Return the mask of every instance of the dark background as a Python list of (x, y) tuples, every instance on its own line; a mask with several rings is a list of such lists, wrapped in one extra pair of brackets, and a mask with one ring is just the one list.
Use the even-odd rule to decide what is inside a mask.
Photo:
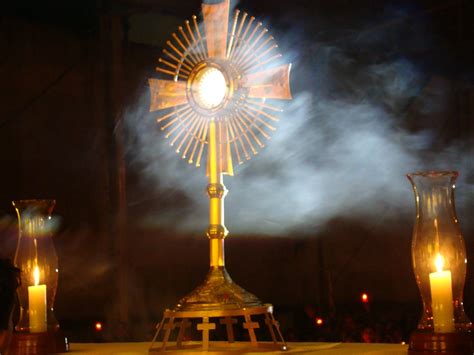
[[(182, 21), (200, 12), (200, 2), (195, 0), (29, 1), (10, 1), (0, 14), (0, 153), (2, 165), (0, 192), (1, 233), (0, 252), (3, 258), (13, 256), (17, 228), (10, 200), (25, 198), (56, 198), (55, 213), (62, 222), (54, 238), (61, 263), (56, 313), (67, 332), (83, 326), (78, 340), (89, 339), (84, 329), (99, 319), (109, 324), (106, 339), (123, 339), (148, 340), (152, 323), (158, 321), (165, 307), (171, 307), (203, 278), (207, 269), (208, 241), (200, 229), (178, 227), (194, 204), (183, 181), (184, 174), (204, 175), (203, 170), (191, 170), (183, 163), (177, 167), (182, 174), (162, 180), (168, 165), (162, 164), (150, 173), (154, 155), (142, 156), (141, 122), (153, 123), (155, 115), (148, 113), (147, 78), (152, 76), (164, 42)], [(296, 101), (306, 92), (319, 100), (341, 99), (344, 103), (365, 101), (390, 113), (390, 132), (413, 136), (428, 132), (431, 139), (420, 148), (414, 142), (411, 153), (428, 168), (459, 169), (462, 177), (457, 194), (463, 198), (458, 208), (470, 262), (474, 257), (473, 189), (474, 85), (474, 5), (469, 1), (271, 1), (242, 1), (236, 6), (265, 21), (293, 66), (291, 86)], [(360, 214), (341, 209), (320, 220), (316, 212), (305, 215), (305, 223), (292, 222), (291, 227), (252, 232), (236, 223), (227, 242), (227, 267), (236, 282), (275, 306), (284, 330), (297, 328), (297, 313), (310, 304), (324, 317), (334, 303), (339, 313), (356, 307), (362, 292), (368, 292), (373, 303), (408, 313), (416, 319), (421, 306), (411, 267), (410, 245), (414, 211), (413, 195), (404, 174), (419, 167), (412, 164), (398, 172), (404, 202), (382, 219), (375, 213)], [(360, 69), (394, 62), (408, 64), (418, 72), (414, 85), (400, 86), (404, 101), (388, 102), (379, 90), (379, 77), (357, 79)], [(365, 173), (357, 175), (361, 189), (370, 190), (380, 171), (371, 171), (370, 156), (352, 162)], [(474, 316), (473, 268), (468, 264), (465, 304), (469, 315)], [(322, 166), (332, 159), (331, 151), (307, 149), (312, 165)], [(317, 194), (306, 183), (306, 175), (298, 183), (299, 194)], [(321, 132), (317, 111), (308, 111), (316, 123), (311, 129)], [(335, 193), (347, 191), (336, 184), (324, 188)], [(398, 69), (382, 82), (398, 82)], [(259, 208), (249, 225), (258, 224)], [(159, 223), (144, 223), (156, 214)], [(257, 162), (265, 166), (265, 150)], [(121, 323), (126, 330), (117, 330), (111, 325)], [(196, 216), (206, 224), (206, 213)], [(291, 208), (292, 199), (280, 201)], [(426, 110), (428, 101), (439, 104)], [(164, 139), (156, 128), (156, 141)], [(371, 198), (360, 202), (371, 207)], [(377, 198), (384, 200), (383, 188)], [(252, 179), (250, 169), (243, 174)], [(164, 161), (159, 150), (156, 159)]]

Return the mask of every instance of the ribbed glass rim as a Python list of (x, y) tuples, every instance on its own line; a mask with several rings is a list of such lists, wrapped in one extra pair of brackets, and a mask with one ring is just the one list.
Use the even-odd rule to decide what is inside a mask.
[(56, 200), (54, 199), (22, 199), (18, 200), (12, 200), (11, 202), (14, 208), (20, 210), (28, 209), (28, 208), (33, 210), (44, 209), (46, 210), (48, 214), (50, 214), (55, 206), (56, 204)]
[(443, 177), (447, 176), (458, 177), (460, 172), (456, 171), (419, 171), (421, 172), (417, 172), (409, 173), (406, 175), (409, 177), (415, 177), (419, 176), (424, 177)]

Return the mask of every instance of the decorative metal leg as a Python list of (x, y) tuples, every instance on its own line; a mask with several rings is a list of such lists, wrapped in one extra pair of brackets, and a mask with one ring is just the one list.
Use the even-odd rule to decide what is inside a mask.
[(269, 313), (266, 313), (265, 316), (265, 322), (268, 328), (273, 341), (273, 343), (275, 343), (277, 342), (274, 330), (273, 329), (273, 320), (270, 318)]
[(163, 340), (162, 349), (162, 351), (164, 351), (168, 342), (171, 332), (176, 326), (176, 324), (174, 322), (174, 317), (171, 317), (166, 325), (164, 325), (165, 333)]
[(255, 330), (253, 329), (258, 329), (259, 327), (259, 323), (257, 322), (252, 322), (251, 317), (249, 314), (245, 315), (245, 322), (243, 323), (243, 327), (248, 330), (252, 346), (258, 346), (257, 338), (256, 337)]
[(286, 350), (287, 348), (287, 346), (282, 334), (280, 330), (279, 323), (274, 317), (272, 312), (270, 313), (269, 313), (272, 320), (272, 322), (277, 331), (278, 334), (281, 342), (283, 343), (283, 349)]
[(186, 318), (184, 318), (179, 324), (179, 331), (176, 343), (176, 344), (179, 349), (182, 345), (182, 341), (185, 335), (186, 329), (190, 327), (191, 326), (191, 322)]
[(212, 330), (216, 329), (216, 327), (215, 323), (209, 323), (209, 317), (203, 317), (203, 323), (201, 323), (197, 325), (197, 329), (202, 331), (202, 343), (204, 351), (209, 349), (209, 331)]
[(226, 326), (227, 338), (229, 343), (233, 343), (235, 340), (234, 338), (233, 325), (237, 323), (237, 319), (230, 317), (226, 317), (220, 320), (220, 324), (225, 324)]
[(157, 325), (156, 327), (156, 331), (151, 343), (150, 350), (153, 350), (153, 347), (156, 341), (163, 326), (165, 319), (164, 317)]

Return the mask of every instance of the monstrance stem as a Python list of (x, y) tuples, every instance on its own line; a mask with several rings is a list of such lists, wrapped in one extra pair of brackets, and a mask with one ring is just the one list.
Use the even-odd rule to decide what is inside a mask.
[(218, 159), (219, 155), (219, 144), (217, 135), (216, 122), (213, 117), (209, 123), (209, 136), (208, 159), (208, 173), (209, 183), (207, 187), (207, 191), (210, 199), (209, 218), (209, 226), (207, 231), (207, 235), (210, 240), (210, 264), (211, 268), (221, 267), (225, 267), (224, 248), (224, 239), (228, 233), (224, 223), (224, 198), (227, 191), (223, 183), (223, 176)]

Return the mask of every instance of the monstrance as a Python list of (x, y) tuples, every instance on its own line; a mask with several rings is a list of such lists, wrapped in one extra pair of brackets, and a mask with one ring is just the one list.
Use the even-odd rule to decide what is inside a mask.
[(224, 198), (227, 192), (223, 182), (223, 175), (233, 175), (233, 162), (243, 163), (258, 152), (270, 138), (281, 111), (274, 100), (291, 100), (289, 77), (291, 64), (279, 64), (281, 54), (277, 52), (277, 45), (264, 26), (246, 13), (235, 10), (233, 18), (229, 23), (229, 0), (214, 4), (202, 4), (203, 26), (198, 24), (196, 15), (184, 23), (167, 43), (156, 71), (170, 78), (166, 79), (150, 78), (149, 83), (151, 96), (150, 111), (159, 111), (158, 123), (182, 158), (199, 167), (207, 150), (207, 192), (210, 198), (208, 237), (210, 241), (210, 270), (202, 284), (181, 300), (173, 310), (165, 310), (163, 319), (158, 325), (151, 349), (161, 332), (163, 336), (161, 350), (166, 350), (172, 334), (177, 328), (176, 346), (182, 348), (186, 330), (191, 325), (191, 321), (198, 322), (197, 330), (202, 332), (202, 347), (209, 348), (209, 332), (216, 329), (215, 318), (226, 328), (228, 342), (234, 342), (234, 325), (241, 321), (252, 346), (260, 346), (255, 330), (261, 326), (257, 318), (263, 318), (274, 344), (281, 348), (286, 347), (277, 322), (274, 318), (272, 305), (263, 303), (255, 296), (234, 283), (225, 269), (224, 252), (224, 240), (228, 233), (224, 223)]

